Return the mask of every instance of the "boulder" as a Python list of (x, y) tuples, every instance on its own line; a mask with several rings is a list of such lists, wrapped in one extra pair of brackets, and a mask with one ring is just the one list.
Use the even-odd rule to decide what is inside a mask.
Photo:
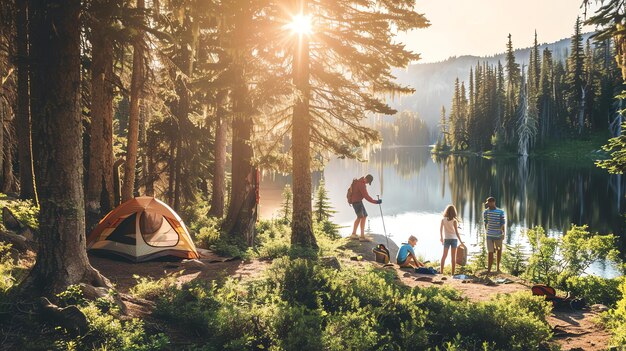
[(71, 305), (64, 308), (60, 308), (56, 305), (52, 304), (46, 297), (41, 297), (39, 303), (42, 316), (50, 321), (54, 325), (59, 325), (66, 329), (69, 332), (75, 335), (84, 335), (88, 330), (88, 322), (86, 317), (77, 306)]
[(331, 256), (327, 257), (320, 257), (319, 261), (321, 265), (330, 268), (332, 268), (337, 270), (341, 270), (341, 266), (339, 261), (337, 257)]
[(597, 312), (605, 312), (609, 310), (609, 309), (606, 305), (600, 304), (595, 304), (590, 306), (591, 310)]
[(89, 300), (104, 299), (118, 306), (123, 314), (127, 314), (127, 308), (121, 298), (116, 292), (110, 293), (108, 288), (100, 287), (95, 287), (91, 285), (83, 283), (79, 283), (84, 298)]

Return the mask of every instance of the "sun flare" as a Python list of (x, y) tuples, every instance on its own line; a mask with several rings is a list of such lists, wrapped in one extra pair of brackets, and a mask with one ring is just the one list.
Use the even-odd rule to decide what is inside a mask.
[(285, 26), (296, 34), (312, 34), (312, 28), (311, 17), (312, 16), (308, 15), (299, 14), (292, 17), (292, 21)]

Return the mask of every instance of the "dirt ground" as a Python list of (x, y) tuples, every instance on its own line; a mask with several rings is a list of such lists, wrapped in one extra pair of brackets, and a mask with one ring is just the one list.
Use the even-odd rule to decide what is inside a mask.
[[(181, 284), (195, 279), (214, 280), (230, 276), (242, 279), (255, 279), (270, 265), (268, 261), (253, 260), (249, 262), (215, 256), (209, 256), (193, 262), (162, 262), (156, 261), (141, 263), (133, 263), (90, 255), (90, 259), (93, 266), (99, 270), (115, 284), (119, 292), (124, 295), (132, 315), (144, 317), (149, 314), (152, 307), (152, 302), (133, 299), (126, 295), (131, 287), (136, 284), (135, 276), (149, 276), (156, 279), (177, 273), (177, 282)], [(554, 341), (560, 345), (562, 350), (605, 350), (609, 342), (610, 334), (595, 322), (597, 313), (588, 311), (556, 311), (547, 319), (554, 332)], [(433, 276), (417, 274), (395, 266), (383, 268), (395, 270), (401, 282), (411, 287), (440, 286), (448, 286), (459, 290), (464, 297), (472, 301), (486, 301), (497, 295), (529, 290), (527, 283), (515, 277), (503, 274), (490, 276), (489, 280), (507, 279), (512, 282), (505, 284), (493, 284), (481, 277), (480, 281), (454, 279), (450, 276)], [(350, 242), (344, 247), (363, 257), (363, 261), (357, 262), (343, 259), (342, 264), (371, 265), (383, 266), (372, 262), (374, 258), (371, 250), (381, 238), (374, 237), (372, 242)], [(396, 251), (397, 247), (391, 247), (392, 251)]]

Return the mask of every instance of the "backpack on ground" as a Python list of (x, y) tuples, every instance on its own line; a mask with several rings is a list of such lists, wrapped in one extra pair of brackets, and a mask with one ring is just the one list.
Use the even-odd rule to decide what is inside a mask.
[(347, 191), (347, 201), (350, 206), (352, 203), (351, 198), (352, 200), (353, 188), (357, 180), (358, 179), (354, 178), (350, 186)]
[(388, 249), (382, 244), (378, 244), (378, 246), (372, 249), (372, 251), (375, 255), (375, 261), (378, 263), (384, 264), (388, 264), (390, 260), (390, 254)]
[(586, 301), (582, 298), (573, 297), (568, 294), (564, 297), (556, 295), (556, 290), (552, 287), (542, 284), (538, 284), (531, 287), (532, 295), (539, 296), (544, 296), (546, 301), (550, 301), (553, 305), (553, 307), (558, 309), (569, 308), (573, 310), (582, 310), (586, 305)]

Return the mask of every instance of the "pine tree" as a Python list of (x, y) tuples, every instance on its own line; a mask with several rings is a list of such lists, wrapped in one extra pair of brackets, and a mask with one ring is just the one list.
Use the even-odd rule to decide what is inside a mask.
[(287, 224), (290, 223), (291, 218), (292, 214), (293, 198), (293, 193), (289, 184), (286, 184), (283, 190), (282, 195), (283, 203), (282, 201), (280, 212), (282, 221)]
[(583, 132), (585, 114), (586, 84), (584, 74), (584, 68), (585, 54), (583, 46), (582, 29), (582, 23), (579, 16), (575, 22), (574, 33), (571, 39), (570, 54), (568, 58), (567, 73), (567, 80), (568, 88), (566, 96), (567, 100), (569, 117), (569, 125), (576, 130), (579, 135)]
[(328, 221), (332, 215), (336, 212), (331, 205), (329, 196), (327, 191), (325, 187), (325, 182), (323, 178), (322, 178), (317, 189), (316, 194), (314, 206), (315, 210), (316, 220), (318, 222)]
[(547, 48), (544, 48), (540, 73), (539, 94), (539, 101), (540, 111), (538, 119), (538, 142), (541, 146), (551, 134), (554, 127), (554, 113), (556, 113), (556, 108), (554, 98), (554, 68), (552, 56), (552, 52)]
[(510, 144), (515, 143), (516, 112), (518, 107), (518, 96), (520, 81), (520, 71), (518, 62), (516, 64), (511, 35), (509, 33), (508, 38), (505, 67), (507, 86), (506, 90), (505, 111), (503, 125), (504, 129), (505, 143)]
[(437, 151), (446, 151), (448, 148), (448, 125), (446, 115), (446, 111), (445, 106), (441, 106), (441, 113), (439, 127), (440, 131), (439, 136), (437, 140)]

